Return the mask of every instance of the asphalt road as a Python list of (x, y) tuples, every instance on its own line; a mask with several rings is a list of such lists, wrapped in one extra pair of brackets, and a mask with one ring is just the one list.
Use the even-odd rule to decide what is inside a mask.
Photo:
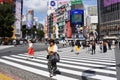
[[(1, 50), (0, 51), (0, 56), (7, 56), (13, 54), (13, 55), (16, 54), (26, 53), (28, 48), (28, 45), (17, 45), (16, 47), (12, 47)], [(35, 51), (39, 51), (47, 49), (47, 45), (39, 44), (34, 44), (34, 47)]]
[[(81, 48), (80, 53), (79, 55), (75, 54), (75, 52), (71, 52), (71, 48), (69, 47), (65, 48), (61, 48), (59, 52), (61, 58), (60, 63), (56, 64), (58, 65), (58, 70), (61, 72), (51, 79), (50, 77), (49, 79), (49, 74), (47, 66), (47, 60), (46, 58), (47, 52), (45, 51), (38, 52), (35, 53), (37, 57), (34, 59), (26, 60), (26, 54), (23, 53), (18, 55), (16, 54), (8, 56), (1, 56), (0, 62), (0, 72), (2, 71), (5, 73), (10, 74), (19, 78), (13, 79), (16, 80), (54, 80), (52, 79), (59, 80), (116, 80), (116, 65), (115, 60), (114, 49), (106, 51), (108, 52), (106, 53), (101, 53), (101, 52), (98, 45), (96, 48), (96, 54), (92, 55), (91, 54), (87, 52), (88, 48), (85, 49)], [(44, 46), (44, 44), (35, 44), (35, 48), (36, 46), (38, 49), (38, 51), (40, 50), (41, 46)], [(18, 46), (19, 49), (20, 48), (22, 46)], [(38, 47), (39, 45), (39, 49)], [(15, 48), (17, 48), (16, 46)], [(27, 49), (27, 46), (26, 47)], [(46, 47), (47, 49), (47, 46)]]
[(116, 47), (115, 50), (116, 63), (117, 75), (117, 80), (120, 80), (120, 48)]
[[(35, 80), (50, 80), (50, 78), (42, 76), (37, 75), (29, 72), (27, 71), (22, 70), (8, 65), (3, 63), (0, 63), (0, 74), (2, 72), (3, 73), (11, 75), (12, 78), (14, 78), (14, 80), (31, 80), (32, 77), (32, 80), (34, 79)], [(28, 45), (17, 45), (16, 47), (12, 47), (0, 50), (0, 59), (3, 55), (4, 56), (14, 55), (27, 53)], [(47, 50), (48, 45), (46, 45), (43, 43), (35, 43), (34, 46), (34, 50), (37, 51), (42, 51)], [(61, 48), (62, 46), (62, 44), (58, 44), (58, 47)], [(53, 80), (52, 78), (51, 80)]]
[[(0, 57), (3, 56), (7, 56), (17, 54), (27, 53), (28, 47), (28, 45), (17, 45), (16, 47), (12, 47), (0, 50)], [(36, 51), (40, 51), (47, 50), (48, 45), (46, 45), (43, 43), (36, 43), (32, 46), (34, 46), (34, 50)], [(59, 49), (61, 46), (62, 48), (62, 44), (58, 44)]]

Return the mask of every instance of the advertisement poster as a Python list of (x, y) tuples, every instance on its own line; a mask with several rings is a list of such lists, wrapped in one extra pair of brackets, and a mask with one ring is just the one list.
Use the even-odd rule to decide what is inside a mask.
[(23, 1), (19, 0), (16, 0), (16, 4), (15, 13), (16, 20), (15, 24), (16, 30), (16, 34), (20, 34), (21, 28), (21, 15), (22, 17), (21, 12), (21, 8), (22, 4), (20, 3)]

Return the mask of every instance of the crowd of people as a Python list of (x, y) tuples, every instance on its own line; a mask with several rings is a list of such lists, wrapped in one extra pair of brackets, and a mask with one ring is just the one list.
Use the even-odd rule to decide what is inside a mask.
[[(68, 42), (69, 44), (69, 48), (71, 45), (71, 50), (69, 50), (77, 55), (81, 54), (80, 53), (81, 48), (85, 49), (86, 48), (90, 48), (91, 55), (97, 54), (96, 53), (96, 46), (99, 45), (100, 47), (100, 49), (102, 53), (106, 53), (108, 49), (110, 50), (112, 49), (112, 45), (114, 45), (117, 43), (113, 43), (113, 42), (109, 40), (105, 40), (97, 42), (93, 40), (91, 41), (85, 42), (84, 40), (83, 42), (79, 40), (73, 40)], [(50, 40), (49, 41), (49, 45), (47, 50), (48, 54), (47, 56), (46, 54), (47, 61), (48, 59), (48, 65), (47, 63), (48, 67), (48, 70), (50, 74), (50, 77), (52, 77), (56, 75), (57, 67), (57, 62), (61, 61), (60, 60), (60, 57), (58, 53), (58, 47), (55, 42), (56, 41), (52, 39)], [(28, 48), (28, 54), (27, 59), (35, 58), (34, 57), (34, 52), (33, 43), (30, 39), (28, 42), (29, 47)], [(63, 46), (65, 46), (64, 44)]]

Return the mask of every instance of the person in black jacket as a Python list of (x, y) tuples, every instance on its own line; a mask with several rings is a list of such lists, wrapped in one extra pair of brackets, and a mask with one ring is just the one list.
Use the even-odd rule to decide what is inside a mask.
[(71, 44), (72, 48), (71, 52), (75, 51), (73, 50), (75, 45), (73, 40), (72, 42), (71, 40)]
[(94, 40), (92, 43), (92, 54), (95, 54), (96, 46), (96, 44)]

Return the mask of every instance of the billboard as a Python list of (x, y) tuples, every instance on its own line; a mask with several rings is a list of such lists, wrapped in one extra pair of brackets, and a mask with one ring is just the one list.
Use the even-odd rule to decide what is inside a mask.
[(16, 30), (16, 34), (19, 34), (20, 36), (21, 28), (21, 18), (22, 14), (21, 16), (22, 11), (21, 13), (22, 5), (22, 0), (16, 0), (15, 5), (16, 3), (15, 12), (16, 21), (15, 24)]
[(34, 15), (34, 11), (32, 10), (28, 10), (27, 13), (27, 15), (26, 19), (27, 17), (26, 21), (27, 19), (26, 26), (28, 29), (29, 29), (33, 27)]
[(71, 0), (71, 5), (82, 4), (83, 4), (83, 1), (81, 0)]
[(59, 7), (66, 4), (70, 4), (70, 0), (58, 0), (58, 7)]
[(116, 3), (120, 2), (120, 0), (104, 0), (104, 7), (106, 7)]
[(83, 25), (84, 23), (84, 10), (71, 10), (70, 13), (70, 20), (72, 24), (79, 24)]

